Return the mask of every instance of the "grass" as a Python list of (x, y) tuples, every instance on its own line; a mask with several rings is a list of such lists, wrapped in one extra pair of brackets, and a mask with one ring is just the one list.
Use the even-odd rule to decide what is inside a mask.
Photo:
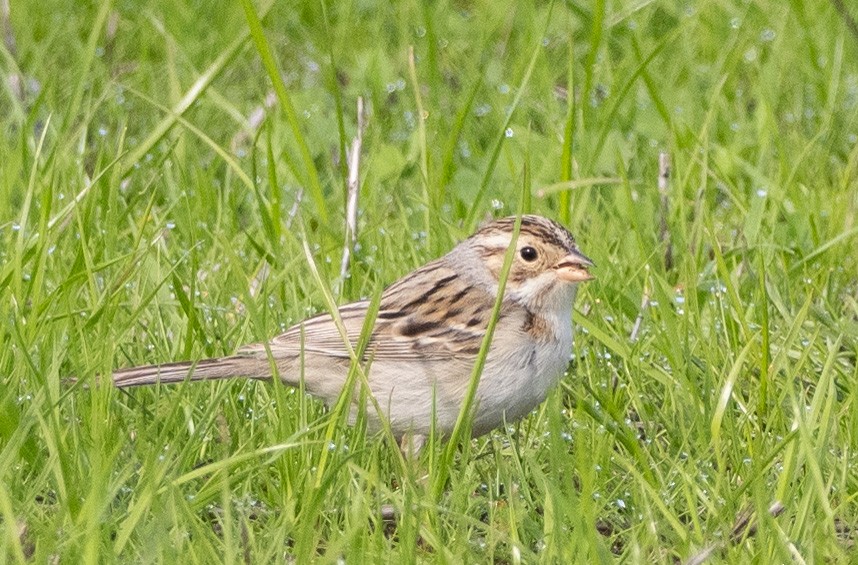
[[(13, 5), (2, 55), (0, 167), (0, 557), (9, 562), (260, 562), (293, 560), (399, 562), (673, 562), (708, 556), (708, 562), (849, 562), (858, 538), (858, 222), (858, 41), (832, 2), (816, 1), (552, 3), (308, 3), (299, 5), (145, 2), (76, 7), (50, 0)], [(526, 421), (461, 446), (448, 465), (439, 442), (414, 462), (402, 461), (392, 442), (343, 425), (305, 395), (277, 384), (226, 382), (120, 391), (90, 383), (114, 367), (227, 354), (243, 343), (266, 339), (325, 305), (329, 288), (338, 302), (369, 296), (421, 263), (445, 252), (487, 216), (514, 213), (520, 206), (564, 221), (597, 264), (597, 280), (582, 287), (576, 307), (576, 356), (559, 389)], [(343, 154), (357, 131), (356, 97), (371, 107), (363, 144), (357, 245), (348, 278), (340, 281), (347, 171)], [(663, 199), (657, 185), (659, 153), (671, 155), (671, 177)], [(450, 474), (443, 492), (434, 493), (426, 469)], [(379, 517), (385, 504), (398, 513), (395, 525)], [(303, 253), (309, 244), (320, 281)]]

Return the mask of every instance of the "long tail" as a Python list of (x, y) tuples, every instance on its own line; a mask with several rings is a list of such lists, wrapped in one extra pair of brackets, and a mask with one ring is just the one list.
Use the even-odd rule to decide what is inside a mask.
[(182, 382), (186, 380), (196, 381), (203, 380), (216, 380), (237, 377), (265, 380), (270, 379), (272, 375), (271, 366), (267, 360), (250, 357), (236, 356), (211, 359), (206, 359), (194, 362), (179, 362), (122, 369), (113, 373), (113, 383), (120, 388), (161, 383), (164, 384)]

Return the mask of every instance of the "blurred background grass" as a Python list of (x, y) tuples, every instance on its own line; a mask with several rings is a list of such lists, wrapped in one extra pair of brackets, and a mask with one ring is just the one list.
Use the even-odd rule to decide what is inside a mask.
[[(849, 561), (855, 550), (858, 429), (858, 225), (858, 38), (854, 31), (855, 9), (835, 0), (572, 3), (463, 2), (335, 3), (108, 2), (70, 5), (51, 1), (3, 4), (2, 91), (0, 95), (0, 337), (0, 554), (8, 561), (150, 562), (323, 561), (671, 562), (707, 557), (712, 562)], [(445, 252), (484, 218), (516, 211), (522, 189), (532, 196), (528, 208), (565, 222), (598, 265), (597, 278), (578, 293), (576, 356), (559, 390), (528, 420), (465, 446), (439, 502), (420, 479), (437, 462), (431, 449), (412, 465), (400, 466), (393, 445), (342, 426), (328, 439), (324, 409), (294, 390), (258, 383), (215, 383), (122, 392), (88, 384), (114, 367), (227, 354), (243, 343), (269, 337), (324, 306), (323, 290), (312, 282), (300, 242), (308, 240), (324, 278), (342, 302), (370, 295), (418, 265)], [(344, 152), (357, 132), (356, 98), (369, 107), (361, 161), (358, 234), (349, 276), (340, 281), (347, 173)], [(657, 186), (660, 153), (671, 156), (671, 179), (663, 196)], [(283, 89), (278, 93), (263, 60), (270, 49)], [(382, 520), (382, 507), (396, 511), (396, 522)], [(257, 17), (265, 37), (250, 34)]]

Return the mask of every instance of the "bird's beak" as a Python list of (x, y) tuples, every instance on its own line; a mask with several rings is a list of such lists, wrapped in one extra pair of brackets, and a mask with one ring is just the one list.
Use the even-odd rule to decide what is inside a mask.
[(554, 269), (561, 280), (569, 282), (583, 282), (596, 278), (589, 272), (588, 268), (594, 266), (594, 262), (578, 251), (576, 250), (560, 260), (554, 267)]

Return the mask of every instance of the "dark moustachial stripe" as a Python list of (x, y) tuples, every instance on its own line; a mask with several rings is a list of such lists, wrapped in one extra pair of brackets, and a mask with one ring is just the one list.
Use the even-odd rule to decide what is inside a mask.
[(525, 332), (529, 332), (533, 329), (535, 322), (535, 316), (531, 310), (525, 308), (525, 319), (522, 326), (522, 330)]

